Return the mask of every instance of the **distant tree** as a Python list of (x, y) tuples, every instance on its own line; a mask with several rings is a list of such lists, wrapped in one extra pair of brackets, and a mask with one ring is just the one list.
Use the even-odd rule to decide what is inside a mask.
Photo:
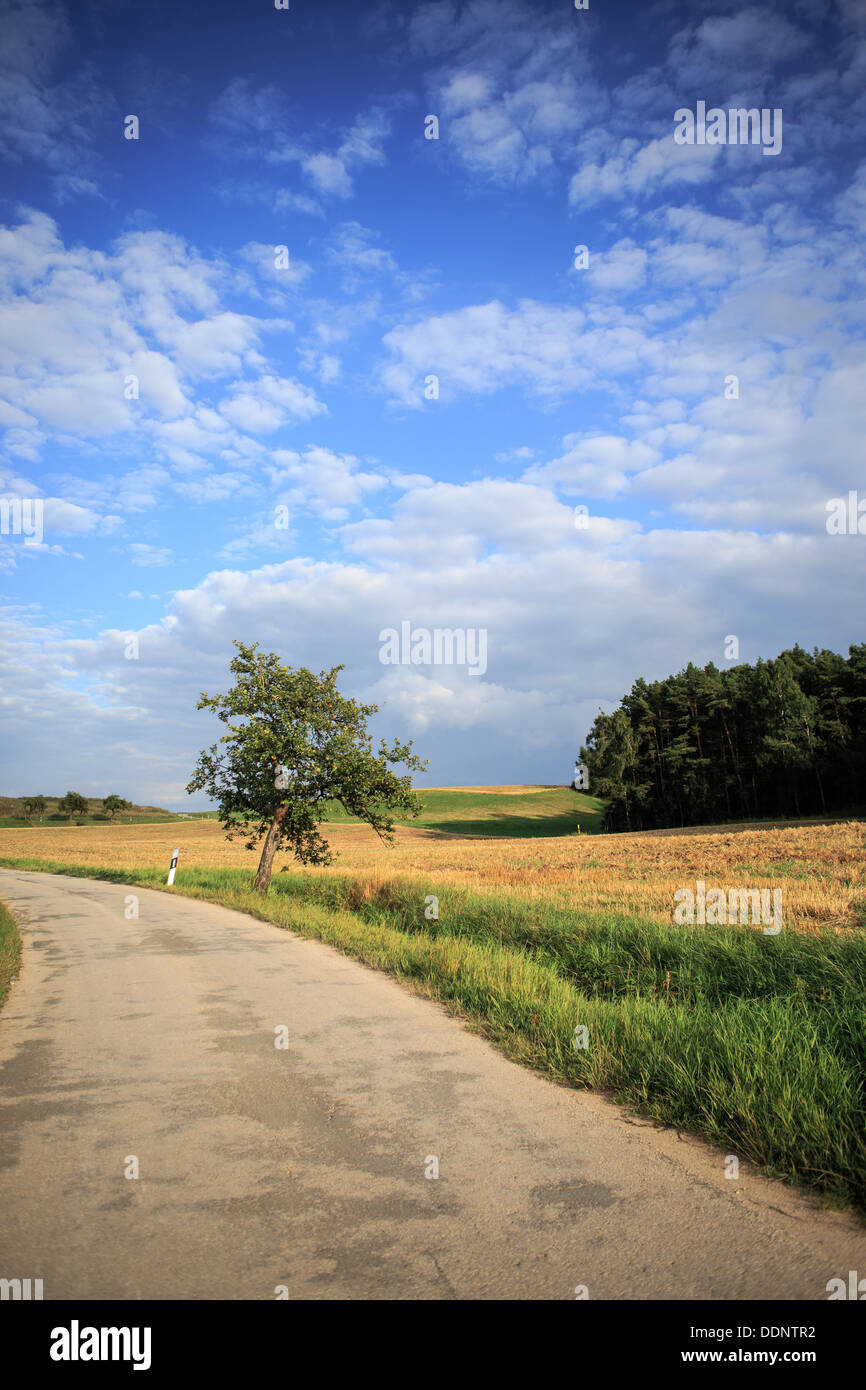
[(78, 792), (68, 791), (58, 804), (58, 812), (67, 815), (70, 825), (76, 817), (86, 814), (88, 807), (88, 800)]
[(32, 823), (32, 818), (36, 811), (34, 798), (25, 798), (21, 803), (22, 813), (28, 824)]
[(102, 809), (108, 815), (109, 820), (113, 822), (115, 816), (122, 811), (130, 809), (130, 803), (116, 794), (112, 794), (103, 799), (102, 804)]
[(202, 695), (195, 708), (214, 711), (230, 730), (214, 745), (201, 753), (187, 792), (204, 791), (218, 803), (220, 818), (230, 840), (240, 834), (250, 850), (266, 836), (254, 884), (256, 892), (268, 892), (275, 853), (284, 844), (301, 863), (328, 864), (332, 858), (328, 843), (319, 835), (318, 825), (327, 820), (327, 802), (338, 801), (345, 811), (366, 821), (385, 840), (393, 838), (393, 812), (416, 816), (421, 803), (411, 789), (411, 775), (399, 777), (387, 765), (402, 764), (411, 772), (427, 765), (411, 752), (412, 743), (387, 745), (382, 741), (376, 754), (365, 725), (378, 706), (360, 704), (339, 694), (336, 680), (342, 665), (315, 675), (305, 668), (284, 667), (276, 654), (258, 653), (257, 646), (234, 642), (238, 652), (229, 665), (238, 681), (227, 694)]

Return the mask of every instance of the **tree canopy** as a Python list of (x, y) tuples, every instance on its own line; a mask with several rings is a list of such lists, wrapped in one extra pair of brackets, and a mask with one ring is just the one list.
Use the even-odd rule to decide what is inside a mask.
[(88, 801), (84, 796), (74, 791), (67, 791), (66, 795), (58, 802), (58, 812), (67, 815), (70, 825), (76, 816), (81, 816), (87, 813), (88, 807)]
[[(393, 813), (415, 816), (421, 804), (412, 790), (410, 773), (427, 765), (412, 753), (413, 744), (396, 741), (389, 747), (383, 739), (375, 753), (366, 720), (379, 709), (344, 697), (336, 688), (341, 665), (315, 675), (309, 669), (286, 667), (276, 654), (259, 652), (257, 643), (248, 645), (236, 640), (237, 654), (229, 664), (237, 682), (227, 693), (210, 696), (203, 693), (195, 708), (213, 711), (229, 730), (218, 743), (201, 753), (187, 792), (205, 791), (218, 805), (220, 817), (229, 838), (245, 837), (249, 850), (266, 837), (255, 882), (256, 891), (267, 892), (275, 851), (285, 845), (303, 863), (328, 864), (332, 853), (317, 827), (328, 818), (328, 802), (339, 802), (347, 813), (365, 821), (385, 840), (393, 837)], [(390, 764), (403, 764), (409, 771), (402, 777), (391, 770)]]
[(650, 683), (640, 678), (611, 714), (599, 713), (580, 755), (588, 767), (591, 792), (607, 802), (605, 829), (634, 830), (744, 819), (793, 817), (862, 808), (866, 753), (866, 644), (850, 647), (848, 658), (817, 648), (811, 655), (797, 645), (774, 658), (720, 670), (711, 663), (702, 669), (689, 664), (684, 671)]

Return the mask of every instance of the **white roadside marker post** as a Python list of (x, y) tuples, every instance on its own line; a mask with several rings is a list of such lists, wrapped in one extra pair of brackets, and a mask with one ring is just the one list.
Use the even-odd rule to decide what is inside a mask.
[(175, 875), (179, 854), (179, 847), (173, 851), (173, 852), (167, 880), (167, 885), (171, 885), (174, 883)]

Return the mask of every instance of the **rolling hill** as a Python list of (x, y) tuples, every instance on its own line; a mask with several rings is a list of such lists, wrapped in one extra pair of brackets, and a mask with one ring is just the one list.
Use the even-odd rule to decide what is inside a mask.
[[(599, 800), (564, 786), (477, 787), (419, 789), (423, 809), (420, 818), (397, 823), (453, 834), (472, 836), (498, 836), (535, 838), (600, 832), (604, 807)], [(159, 807), (134, 805), (115, 818), (114, 825), (169, 822), (203, 818), (216, 819), (216, 812), (172, 812)], [(0, 826), (8, 828), (25, 827), (27, 823), (21, 812), (23, 797), (0, 796)], [(47, 808), (41, 821), (35, 817), (33, 827), (67, 825), (69, 819), (57, 810), (60, 797), (46, 795)], [(76, 824), (106, 826), (110, 820), (101, 808), (101, 798), (88, 798), (88, 812)], [(347, 815), (338, 804), (328, 805), (328, 821), (360, 825), (359, 819)]]

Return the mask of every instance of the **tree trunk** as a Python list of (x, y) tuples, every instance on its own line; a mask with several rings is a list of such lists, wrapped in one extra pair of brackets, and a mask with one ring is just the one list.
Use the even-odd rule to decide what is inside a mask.
[(281, 838), (282, 825), (288, 811), (288, 804), (283, 804), (278, 807), (271, 826), (266, 837), (254, 883), (254, 891), (264, 894), (267, 893), (271, 881), (273, 860)]

